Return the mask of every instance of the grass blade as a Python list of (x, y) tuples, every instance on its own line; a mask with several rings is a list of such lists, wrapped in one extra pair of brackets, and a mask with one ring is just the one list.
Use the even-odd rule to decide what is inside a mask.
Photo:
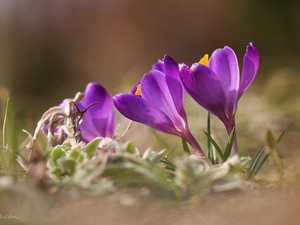
[[(256, 154), (253, 159), (249, 168), (249, 177), (253, 177), (256, 175), (275, 148), (277, 155), (276, 159), (278, 167), (281, 168), (280, 170), (282, 170), (283, 167), (282, 164), (278, 151), (278, 147), (277, 146), (283, 137), (285, 133), (285, 131), (283, 131), (277, 139), (276, 141), (271, 131), (268, 131), (267, 136), (267, 144), (266, 144), (263, 146), (261, 148)], [(266, 147), (269, 147), (271, 151), (265, 155), (265, 156), (260, 163), (260, 159), (265, 151)]]
[(9, 96), (7, 99), (6, 105), (3, 122), (2, 135), (3, 135), (2, 138), (3, 139), (2, 144), (3, 146), (7, 145), (5, 144), (6, 140), (5, 134), (6, 132), (6, 126), (7, 118), (8, 110), (9, 100)]
[(219, 163), (217, 152), (214, 146), (211, 144), (211, 150), (212, 156), (211, 161), (213, 165), (215, 165)]
[(257, 168), (253, 173), (253, 177), (256, 175), (261, 168), (262, 166), (268, 158), (270, 155), (270, 153), (269, 153), (266, 155), (265, 156), (258, 167)]
[(226, 161), (231, 154), (232, 149), (233, 145), (235, 132), (235, 128), (233, 128), (233, 129), (228, 140), (225, 150), (224, 154), (225, 158)]
[(188, 146), (186, 141), (183, 139), (182, 140), (182, 145), (185, 152), (189, 155), (191, 155), (191, 153)]
[(261, 157), (264, 152), (266, 145), (265, 145), (263, 146), (262, 146), (258, 152), (257, 152), (252, 161), (249, 168), (250, 172), (250, 177), (252, 177), (255, 169), (258, 164), (259, 161)]
[(285, 131), (283, 131), (280, 135), (276, 141), (277, 144), (279, 144), (285, 133)]
[[(210, 139), (208, 138), (207, 140), (208, 154), (207, 154), (210, 161), (213, 161), (212, 148), (211, 150), (212, 145)], [(210, 114), (208, 111), (207, 120), (207, 132), (210, 137), (211, 135), (211, 131)]]
[(224, 155), (222, 151), (218, 145), (210, 135), (205, 131), (204, 132), (208, 139), (210, 139), (211, 144), (215, 147), (215, 149), (218, 153), (222, 161), (223, 162), (227, 161), (226, 160)]

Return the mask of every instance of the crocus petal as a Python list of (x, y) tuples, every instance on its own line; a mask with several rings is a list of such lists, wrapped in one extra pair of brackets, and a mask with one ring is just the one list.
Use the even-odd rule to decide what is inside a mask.
[(148, 101), (140, 97), (130, 94), (117, 94), (113, 99), (114, 104), (121, 114), (128, 118), (132, 120), (152, 127), (157, 130), (168, 133), (173, 134), (177, 133), (172, 122), (166, 114)]
[(226, 105), (226, 98), (221, 84), (217, 75), (208, 67), (198, 63), (193, 65), (190, 70), (186, 65), (181, 65), (180, 69), (180, 73), (182, 81), (187, 91), (191, 96), (194, 100), (207, 110), (213, 114), (219, 117), (223, 121), (227, 120), (226, 119), (225, 109)]
[(162, 67), (165, 69), (159, 69), (159, 71), (163, 72), (165, 75), (168, 88), (175, 104), (176, 109), (180, 116), (186, 121), (187, 121), (186, 114), (184, 108), (184, 88), (182, 84), (179, 72), (179, 67), (176, 61), (171, 57), (167, 55), (165, 55), (162, 62), (160, 59), (159, 63), (155, 64), (154, 68)]
[[(83, 119), (80, 125), (79, 126), (80, 129), (82, 134), (83, 141), (88, 142), (94, 139), (96, 137), (101, 136), (104, 134), (100, 134), (98, 130), (95, 128), (93, 123), (90, 117), (92, 117), (86, 112), (83, 117)], [(85, 110), (86, 106), (84, 102), (85, 101), (81, 101), (76, 104), (80, 111), (81, 111)], [(63, 101), (59, 106), (64, 108), (65, 107), (67, 102), (74, 100), (70, 98), (66, 99), (63, 100)], [(75, 108), (74, 111), (76, 110)]]
[(155, 64), (153, 65), (152, 70), (157, 70), (163, 73), (167, 76), (170, 76), (175, 78), (179, 80), (180, 80), (179, 70), (177, 62), (171, 57), (167, 55), (165, 55), (163, 59), (164, 60), (160, 60)]
[(178, 113), (183, 119), (187, 124), (187, 119), (185, 110), (184, 109), (184, 87), (181, 81), (182, 80), (178, 80), (172, 77), (166, 76), (166, 81), (171, 95), (174, 103), (175, 103), (175, 107)]
[[(83, 141), (88, 142), (92, 140), (97, 137), (102, 136), (103, 136), (103, 132), (102, 135), (95, 127), (92, 120), (91, 120), (90, 116), (86, 112), (84, 116), (83, 115), (83, 120), (81, 124), (79, 126), (80, 130), (82, 134), (82, 137)], [(76, 104), (81, 111), (85, 109), (86, 107), (83, 101), (82, 101)]]
[(250, 85), (254, 79), (256, 75), (258, 69), (259, 63), (259, 57), (258, 52), (255, 45), (252, 43), (250, 43), (247, 47), (245, 55), (244, 54), (243, 67), (241, 81), (238, 96), (239, 99), (241, 96), (247, 89)]
[(180, 76), (179, 67), (177, 63), (174, 59), (167, 55), (165, 55), (164, 60), (165, 69), (166, 81), (171, 95), (173, 99), (173, 102), (175, 102), (175, 106), (180, 116), (186, 121), (187, 121), (186, 114), (184, 108), (184, 89)]
[(165, 69), (165, 68), (164, 64), (162, 60), (157, 60), (159, 61), (152, 66), (152, 70), (157, 70), (163, 73), (164, 73)]
[(218, 49), (214, 51), (209, 61), (209, 68), (211, 68), (217, 76), (223, 88), (224, 92), (226, 96), (227, 103), (226, 108), (226, 115), (233, 115), (236, 110), (237, 96), (238, 94), (240, 77), (239, 72), (239, 68), (237, 58), (233, 50), (227, 46), (222, 49)]
[(174, 59), (167, 55), (165, 55), (163, 60), (165, 69), (165, 75), (171, 77), (176, 78), (174, 79), (180, 80), (179, 68), (177, 63)]
[[(184, 105), (183, 104), (180, 94), (182, 92), (183, 87), (180, 82), (172, 77), (168, 77), (168, 81), (166, 80), (167, 76), (156, 70), (152, 70), (150, 73), (144, 76), (141, 82), (141, 87), (142, 97), (161, 110), (169, 117), (175, 126), (178, 130), (182, 130), (186, 128), (186, 123), (182, 117), (177, 110), (176, 104)], [(174, 94), (177, 88), (179, 95), (172, 96), (170, 92), (169, 88), (170, 86)], [(177, 97), (179, 99), (173, 99)]]
[(97, 104), (92, 106), (87, 111), (85, 116), (85, 120), (91, 120), (91, 123), (96, 130), (97, 130), (99, 135), (103, 137), (113, 137), (114, 127), (114, 113), (111, 99), (109, 95), (105, 89), (97, 83), (93, 82), (88, 84), (85, 93), (85, 107), (87, 107), (91, 104), (97, 102)]

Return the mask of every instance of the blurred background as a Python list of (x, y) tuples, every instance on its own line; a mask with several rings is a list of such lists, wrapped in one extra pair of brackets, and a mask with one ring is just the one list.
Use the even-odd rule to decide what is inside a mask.
[[(83, 91), (88, 82), (96, 81), (103, 85), (112, 96), (120, 92), (128, 92), (151, 67), (159, 59), (168, 54), (178, 62), (192, 63), (199, 60), (205, 53), (211, 54), (215, 49), (227, 45), (235, 50), (241, 64), (246, 47), (249, 42), (255, 42), (260, 54), (260, 68), (254, 83), (242, 99), (239, 106), (238, 119), (244, 126), (240, 125), (239, 131), (241, 137), (247, 139), (249, 132), (257, 136), (257, 144), (261, 145), (268, 127), (276, 130), (278, 134), (287, 128), (297, 132), (298, 126), (296, 122), (300, 109), (296, 101), (300, 99), (299, 93), (300, 23), (300, 1), (296, 0), (283, 1), (277, 0), (254, 0), (250, 1), (238, 0), (214, 0), (210, 1), (194, 0), (84, 0), (53, 0), (49, 1), (27, 0), (0, 0), (0, 86), (9, 88), (12, 104), (18, 115), (30, 112), (36, 121), (49, 107), (59, 104), (64, 98), (73, 97), (76, 92)], [(198, 112), (190, 108), (191, 116), (199, 117)], [(147, 137), (137, 139), (142, 143)], [(32, 132), (34, 128), (27, 128)]]
[[(211, 54), (215, 49), (228, 45), (235, 50), (241, 65), (245, 49), (249, 42), (254, 42), (259, 50), (260, 58), (260, 67), (255, 81), (240, 100), (237, 115), (237, 129), (240, 149), (243, 155), (253, 155), (265, 142), (267, 129), (271, 129), (277, 138), (281, 132), (287, 131), (280, 145), (280, 153), (288, 173), (296, 182), (295, 188), (299, 187), (300, 168), (299, 152), (300, 112), (300, 0), (297, 0), (156, 0), (0, 0), (0, 99), (5, 101), (9, 92), (11, 105), (16, 113), (12, 116), (16, 121), (14, 129), (18, 135), (10, 135), (18, 144), (25, 140), (26, 135), (20, 131), (24, 128), (32, 133), (39, 118), (50, 107), (57, 105), (65, 98), (72, 97), (79, 91), (84, 92), (86, 85), (93, 80), (103, 85), (111, 95), (129, 91), (151, 67), (157, 60), (168, 54), (178, 62), (190, 64), (197, 61), (206, 53)], [(72, 204), (63, 197), (64, 193), (51, 200), (53, 195), (46, 196), (38, 190), (21, 186), (12, 186), (10, 195), (1, 193), (1, 214), (21, 211), (16, 215), (33, 220), (50, 220), (50, 225), (62, 219), (65, 224), (79, 224), (81, 220), (86, 224), (95, 224), (95, 218), (102, 221), (109, 220), (114, 224), (118, 220), (124, 224), (152, 224), (151, 219), (159, 222), (170, 221), (174, 224), (191, 224), (194, 220), (198, 222), (203, 220), (207, 224), (218, 224), (221, 218), (225, 218), (224, 224), (232, 224), (241, 219), (241, 224), (251, 223), (254, 218), (269, 224), (283, 224), (288, 220), (298, 221), (297, 212), (299, 204), (294, 197), (278, 201), (278, 195), (271, 192), (266, 196), (262, 194), (252, 195), (244, 201), (228, 198), (215, 208), (215, 204), (200, 209), (177, 208), (172, 211), (164, 209), (168, 204), (164, 203), (163, 207), (138, 205), (113, 208), (105, 201), (96, 200)], [(142, 152), (150, 146), (157, 151), (166, 146), (182, 152), (180, 140), (169, 135), (155, 135), (145, 126), (135, 124), (122, 141), (132, 140)], [(196, 104), (187, 95), (186, 108), (191, 130), (202, 146), (206, 146), (206, 140), (202, 131), (206, 125), (206, 112)], [(227, 138), (224, 127), (216, 118), (212, 118), (214, 136), (220, 145), (225, 146)], [(117, 120), (123, 131), (129, 121), (118, 114)], [(0, 128), (3, 124), (3, 105), (0, 104)], [(267, 179), (275, 179), (267, 165), (264, 174), (272, 174)], [(209, 211), (213, 207), (214, 211), (226, 216), (218, 217)], [(1, 223), (20, 224), (7, 222), (1, 219)], [(265, 163), (271, 165), (273, 161), (269, 160)], [(299, 189), (295, 193), (299, 196)]]

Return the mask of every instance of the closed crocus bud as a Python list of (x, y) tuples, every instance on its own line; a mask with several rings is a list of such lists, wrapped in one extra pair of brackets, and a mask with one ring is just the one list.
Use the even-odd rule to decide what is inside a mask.
[[(81, 132), (83, 142), (89, 142), (97, 137), (106, 137), (113, 138), (114, 134), (115, 120), (114, 110), (112, 100), (110, 96), (106, 90), (99, 84), (95, 82), (90, 82), (87, 86), (85, 90), (84, 97), (83, 99), (77, 102), (77, 107), (82, 111), (86, 110), (84, 113), (83, 122), (78, 126)], [(65, 99), (61, 105), (62, 106), (71, 99)]]

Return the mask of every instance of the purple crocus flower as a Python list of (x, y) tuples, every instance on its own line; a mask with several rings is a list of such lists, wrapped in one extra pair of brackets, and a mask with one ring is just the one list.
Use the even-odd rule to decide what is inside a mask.
[[(180, 65), (180, 76), (187, 92), (192, 96), (194, 100), (211, 113), (217, 116), (224, 124), (229, 135), (235, 126), (235, 116), (238, 101), (242, 95), (247, 89), (255, 78), (259, 64), (259, 57), (258, 52), (254, 44), (250, 43), (247, 47), (243, 62), (242, 75), (240, 78), (240, 74), (238, 62), (235, 52), (231, 48), (226, 46), (222, 49), (218, 49), (214, 51), (209, 60), (208, 59), (207, 55), (201, 59), (199, 63), (195, 63), (189, 68), (185, 64)], [(234, 144), (234, 148), (231, 155), (238, 154), (237, 139), (235, 135)]]
[[(79, 125), (82, 135), (82, 140), (85, 142), (89, 142), (97, 137), (108, 137), (112, 138), (114, 134), (115, 119), (114, 110), (111, 97), (105, 89), (99, 84), (95, 82), (92, 82), (87, 85), (84, 95), (85, 93), (84, 99), (77, 104), (78, 108), (82, 111), (84, 110), (92, 104), (95, 103), (97, 104), (93, 105), (85, 112), (83, 122)], [(66, 98), (61, 105), (64, 105), (66, 101), (71, 100)]]
[(180, 79), (179, 68), (177, 63), (169, 56), (165, 55), (163, 59), (157, 62), (149, 73), (144, 75), (141, 81), (132, 89), (131, 94), (124, 94), (124, 93), (116, 95), (113, 99), (114, 104), (121, 114), (132, 120), (149, 126), (155, 129), (165, 133), (176, 135), (184, 139), (192, 146), (196, 153), (198, 155), (203, 158), (207, 165), (209, 164), (203, 151), (195, 139), (190, 132), (188, 126), (186, 114), (184, 108), (184, 88)]

